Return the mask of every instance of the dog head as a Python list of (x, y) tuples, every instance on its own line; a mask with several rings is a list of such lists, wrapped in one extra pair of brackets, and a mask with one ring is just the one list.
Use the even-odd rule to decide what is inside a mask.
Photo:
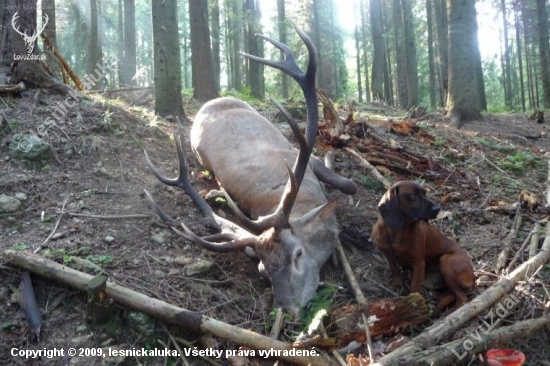
[(440, 210), (439, 206), (426, 196), (426, 191), (420, 184), (410, 181), (402, 181), (393, 185), (383, 196), (378, 205), (379, 211), (386, 224), (393, 230), (404, 227), (407, 223), (424, 220), (429, 220), (435, 218)]

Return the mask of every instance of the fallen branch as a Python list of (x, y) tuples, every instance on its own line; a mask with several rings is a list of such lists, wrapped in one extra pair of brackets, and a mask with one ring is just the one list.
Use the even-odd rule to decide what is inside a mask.
[[(468, 361), (465, 357), (468, 355), (475, 357), (476, 354), (481, 353), (491, 347), (496, 347), (505, 345), (513, 340), (531, 336), (545, 326), (550, 325), (550, 316), (547, 315), (539, 318), (525, 320), (506, 327), (501, 327), (489, 333), (483, 334), (468, 335), (459, 339), (412, 354), (407, 355), (406, 360), (406, 365), (448, 365)], [(383, 363), (377, 363), (370, 366), (381, 365)], [(385, 363), (383, 365), (388, 365), (391, 363)], [(398, 363), (397, 359), (394, 363)]]
[(57, 213), (63, 214), (63, 213), (70, 216), (79, 217), (97, 218), (100, 219), (122, 219), (143, 218), (150, 218), (150, 216), (145, 214), (141, 214), (119, 215), (102, 215), (86, 214), (67, 212), (63, 212), (61, 211)]
[[(147, 314), (197, 333), (210, 332), (215, 336), (235, 343), (242, 346), (260, 350), (271, 350), (280, 351), (280, 359), (299, 365), (313, 365), (326, 366), (330, 365), (330, 360), (324, 356), (284, 356), (282, 352), (294, 350), (290, 345), (256, 333), (228, 324), (207, 316), (172, 305), (160, 300), (152, 298), (108, 281), (106, 290), (109, 297), (121, 305)], [(3, 253), (10, 264), (35, 273), (44, 277), (64, 283), (80, 291), (87, 291), (87, 283), (94, 277), (57, 263), (32, 253), (8, 250)]]
[(525, 262), (515, 270), (507, 276), (503, 277), (495, 284), (474, 299), (439, 322), (428, 328), (423, 332), (401, 347), (385, 356), (379, 360), (379, 364), (386, 365), (396, 363), (400, 359), (409, 355), (426, 349), (436, 344), (450, 336), (468, 322), (481, 314), (496, 303), (516, 286), (518, 282), (530, 276), (542, 265), (546, 263), (550, 258), (550, 225), (548, 225), (545, 240), (540, 252), (536, 256)]
[(531, 258), (537, 255), (539, 246), (540, 233), (541, 227), (541, 222), (537, 221), (534, 228), (534, 233), (531, 239), (529, 250), (529, 258)]
[(369, 163), (366, 159), (362, 157), (360, 153), (353, 149), (346, 146), (346, 150), (358, 158), (363, 166), (379, 181), (381, 182), (384, 187), (384, 188), (388, 189), (391, 187), (391, 183), (390, 183), (378, 172), (376, 168)]
[(516, 214), (511, 228), (509, 233), (504, 242), (504, 247), (497, 257), (495, 268), (495, 273), (499, 273), (505, 266), (507, 262), (511, 252), (511, 247), (513, 242), (517, 236), (522, 222), (521, 209), (521, 205), (517, 205)]

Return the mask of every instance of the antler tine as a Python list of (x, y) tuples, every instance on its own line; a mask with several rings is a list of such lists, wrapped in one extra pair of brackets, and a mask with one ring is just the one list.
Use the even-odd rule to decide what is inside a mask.
[(275, 61), (252, 55), (241, 53), (246, 57), (257, 62), (276, 68), (288, 74), (299, 84), (303, 92), (307, 107), (308, 121), (306, 130), (307, 138), (302, 135), (295, 121), (282, 105), (275, 103), (289, 124), (300, 145), (300, 150), (292, 171), (289, 168), (289, 180), (277, 208), (274, 213), (255, 221), (248, 219), (236, 206), (229, 196), (225, 194), (230, 206), (235, 214), (240, 218), (243, 223), (253, 230), (262, 231), (269, 227), (282, 227), (288, 225), (291, 210), (298, 193), (299, 188), (303, 179), (313, 147), (317, 133), (318, 112), (317, 107), (317, 98), (315, 84), (315, 78), (317, 62), (317, 55), (315, 46), (309, 37), (291, 21), (291, 23), (307, 47), (309, 58), (307, 69), (305, 73), (299, 68), (289, 47), (278, 41), (266, 36), (258, 35), (278, 48), (285, 54), (283, 61)]
[(179, 140), (174, 133), (174, 136), (179, 164), (179, 174), (177, 178), (173, 179), (163, 176), (153, 164), (145, 150), (144, 151), (147, 164), (155, 176), (163, 183), (170, 186), (177, 186), (185, 191), (197, 205), (205, 217), (209, 219), (208, 225), (213, 228), (219, 231), (220, 229), (219, 225), (216, 222), (212, 210), (208, 205), (204, 199), (194, 188), (190, 183), (187, 176), (188, 168), (187, 156), (183, 147), (183, 134), (179, 133)]
[[(173, 231), (187, 240), (192, 241), (202, 246), (206, 249), (219, 252), (229, 252), (238, 250), (242, 250), (248, 246), (254, 246), (257, 242), (257, 237), (251, 236), (240, 239), (236, 238), (236, 236), (228, 233), (224, 233), (212, 235), (205, 238), (201, 238), (188, 228), (185, 224), (174, 219), (160, 208), (160, 207), (154, 200), (148, 191), (144, 190), (147, 198), (152, 205), (154, 209), (162, 220), (171, 227)], [(207, 240), (207, 238), (213, 240), (225, 240), (221, 242), (214, 242)], [(182, 228), (184, 232), (181, 231), (176, 228)]]

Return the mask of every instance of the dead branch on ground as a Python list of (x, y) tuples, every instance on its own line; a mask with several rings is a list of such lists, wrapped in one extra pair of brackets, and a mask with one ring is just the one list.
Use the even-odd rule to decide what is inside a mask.
[[(160, 300), (152, 298), (108, 281), (106, 290), (109, 297), (121, 305), (147, 314), (197, 333), (209, 332), (218, 337), (239, 345), (255, 349), (260, 349), (281, 351), (280, 359), (300, 365), (315, 365), (326, 366), (330, 365), (330, 360), (322, 355), (316, 357), (310, 356), (282, 356), (283, 351), (289, 352), (293, 349), (290, 345), (256, 333), (228, 324), (207, 316), (172, 305)], [(87, 283), (94, 277), (84, 273), (62, 265), (32, 253), (6, 250), (4, 254), (9, 263), (16, 266), (53, 280), (59, 281), (80, 291), (86, 291)]]

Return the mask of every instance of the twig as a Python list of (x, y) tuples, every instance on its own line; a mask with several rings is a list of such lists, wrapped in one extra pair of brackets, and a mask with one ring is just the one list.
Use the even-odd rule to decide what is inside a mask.
[(282, 328), (284, 323), (284, 318), (283, 316), (284, 314), (281, 308), (277, 308), (276, 310), (276, 314), (272, 329), (271, 329), (270, 333), (270, 337), (274, 339), (277, 339)]
[(538, 253), (540, 234), (541, 224), (538, 220), (535, 224), (534, 233), (532, 237), (531, 236), (531, 241), (529, 249), (529, 258), (535, 257), (534, 256)]
[(371, 363), (375, 362), (373, 349), (371, 336), (367, 319), (364, 312), (362, 313), (361, 314), (362, 318), (366, 336), (367, 342), (367, 348), (369, 355), (369, 356)]
[[(536, 223), (535, 226), (529, 233), (524, 241), (522, 245), (518, 250), (510, 262), (508, 266), (505, 271), (505, 273), (509, 273), (519, 257), (519, 256), (523, 251), (527, 245), (531, 241), (531, 237), (534, 235), (536, 230), (540, 230), (540, 223), (537, 227)], [(538, 239), (538, 234), (537, 237)]]
[(509, 257), (511, 250), (511, 246), (514, 240), (517, 236), (518, 232), (522, 222), (521, 209), (521, 205), (518, 204), (515, 217), (511, 228), (509, 233), (504, 242), (505, 246), (499, 254), (496, 261), (495, 270), (496, 273), (503, 269)]
[[(355, 296), (358, 303), (362, 305), (367, 304), (367, 300), (362, 292), (355, 276), (347, 258), (344, 250), (341, 244), (342, 243), (338, 243), (336, 248), (340, 258), (341, 263), (349, 283)], [(368, 323), (366, 322), (366, 318), (364, 314), (362, 314), (365, 327), (366, 339), (367, 343), (367, 347), (371, 361), (374, 362), (374, 355), (372, 341), (368, 327)]]
[(376, 168), (369, 163), (366, 159), (362, 157), (360, 153), (353, 149), (349, 147), (346, 147), (345, 150), (356, 156), (367, 170), (379, 181), (380, 181), (385, 188), (388, 189), (391, 187), (391, 184), (378, 172)]
[(62, 208), (60, 212), (58, 212), (60, 215), (54, 227), (54, 228), (48, 237), (32, 252), (37, 253), (38, 253), (47, 242), (53, 237), (63, 216), (67, 212), (64, 212), (65, 206), (69, 198), (70, 197), (66, 197), (63, 203)]
[(503, 174), (507, 174), (507, 173), (491, 161), (488, 159), (482, 151), (479, 151), (479, 153), (484, 160), (492, 167)]
[(186, 366), (190, 366), (182, 350), (177, 342), (174, 338), (170, 331), (167, 328), (165, 324), (162, 324), (164, 331), (166, 332), (174, 346), (178, 351), (182, 360), (183, 364)]
[(81, 217), (95, 218), (102, 219), (122, 219), (141, 218), (150, 218), (150, 216), (148, 215), (143, 214), (121, 215), (102, 215), (84, 214), (68, 212), (64, 213), (70, 216)]

